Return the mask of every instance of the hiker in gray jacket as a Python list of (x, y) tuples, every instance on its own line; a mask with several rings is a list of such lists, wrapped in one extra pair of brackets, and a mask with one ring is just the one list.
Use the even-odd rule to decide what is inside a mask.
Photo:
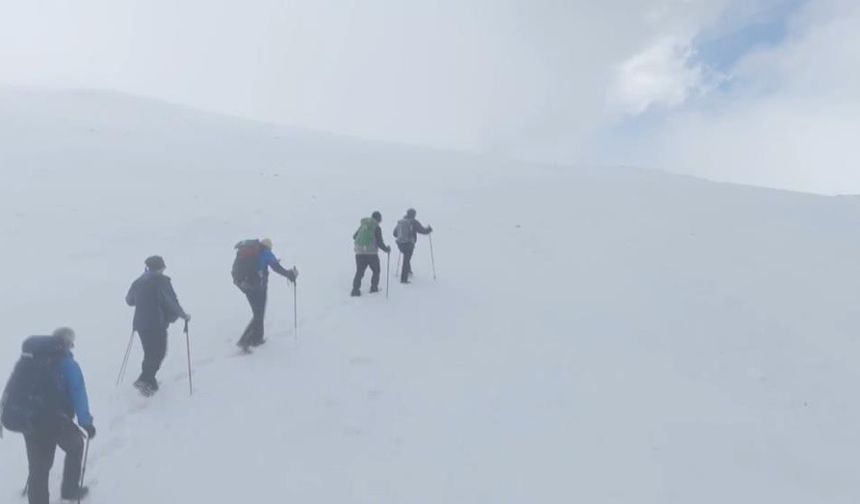
[(429, 235), (433, 230), (429, 224), (426, 228), (415, 218), (417, 213), (415, 209), (411, 208), (407, 210), (406, 215), (398, 223), (394, 230), (397, 245), (403, 256), (403, 262), (400, 282), (405, 284), (409, 282), (409, 278), (412, 274), (411, 265), (411, 259), (414, 252), (418, 234)]

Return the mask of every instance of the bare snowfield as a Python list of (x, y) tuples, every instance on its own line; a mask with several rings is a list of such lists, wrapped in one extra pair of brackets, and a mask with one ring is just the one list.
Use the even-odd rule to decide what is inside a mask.
[[(860, 410), (857, 399), (860, 310), (860, 201), (719, 184), (647, 170), (551, 167), (363, 141), (222, 117), (150, 101), (102, 93), (49, 93), (5, 90), (0, 95), (0, 229), (2, 252), (0, 375), (13, 368), (22, 338), (68, 324), (78, 331), (77, 358), (84, 370), (99, 434), (92, 444), (87, 476), (92, 504), (287, 502), (318, 503), (575, 503), (601, 504), (856, 503), (860, 498)], [(181, 302), (192, 315), (195, 395), (188, 398), (183, 335), (178, 324), (171, 328), (170, 352), (160, 374), (162, 392), (147, 401), (131, 388), (142, 355), (137, 341), (124, 385), (114, 384), (130, 330), (131, 314), (122, 297), (150, 254), (163, 254)], [(396, 219), (410, 206), (433, 228), (438, 281), (432, 279), (428, 243), (422, 237), (414, 258), (415, 282), (404, 288), (392, 278), (390, 295), (348, 297), (354, 265), (351, 236), (361, 218), (378, 208), (387, 242)], [(231, 284), (232, 245), (243, 238), (271, 236), (276, 255), (299, 268), (299, 331), (293, 332), (292, 289), (281, 277), (272, 277), (266, 330), (269, 343), (250, 356), (238, 358), (234, 344), (251, 315), (245, 299)], [(8, 432), (0, 447), (0, 502), (17, 502), (27, 474), (22, 438)], [(61, 463), (58, 457), (52, 476), (55, 499)]]

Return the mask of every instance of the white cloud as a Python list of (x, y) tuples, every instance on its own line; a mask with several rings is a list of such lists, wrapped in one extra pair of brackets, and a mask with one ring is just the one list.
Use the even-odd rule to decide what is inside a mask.
[(702, 90), (705, 85), (704, 70), (701, 65), (692, 62), (693, 53), (689, 42), (676, 40), (672, 38), (664, 38), (622, 63), (617, 69), (614, 83), (610, 91), (609, 99), (611, 105), (621, 108), (625, 112), (632, 115), (642, 114), (651, 106), (664, 106), (675, 107), (683, 104), (689, 96)]

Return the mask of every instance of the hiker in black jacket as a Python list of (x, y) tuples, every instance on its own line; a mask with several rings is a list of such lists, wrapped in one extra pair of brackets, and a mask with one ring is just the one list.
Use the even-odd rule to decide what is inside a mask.
[(139, 336), (144, 350), (144, 356), (141, 375), (133, 385), (145, 395), (152, 395), (159, 387), (155, 376), (166, 354), (167, 348), (167, 331), (169, 324), (181, 318), (188, 322), (190, 317), (180, 305), (170, 279), (164, 273), (166, 266), (164, 260), (159, 256), (151, 256), (145, 260), (146, 270), (131, 286), (126, 297), (127, 305), (135, 307), (133, 327)]
[(379, 291), (380, 272), (381, 268), (378, 252), (381, 248), (388, 255), (392, 249), (384, 243), (380, 226), (382, 219), (381, 212), (375, 211), (370, 218), (362, 218), (360, 228), (354, 233), (353, 238), (355, 246), (356, 262), (356, 269), (351, 296), (356, 297), (361, 295), (360, 288), (365, 271), (369, 266), (372, 272), (370, 293), (375, 293)]
[(412, 274), (411, 265), (411, 260), (417, 240), (417, 234), (429, 235), (433, 230), (429, 224), (426, 228), (415, 218), (417, 213), (415, 209), (408, 209), (404, 218), (400, 220), (394, 230), (397, 245), (403, 256), (403, 262), (401, 276), (401, 283), (409, 283), (409, 278)]

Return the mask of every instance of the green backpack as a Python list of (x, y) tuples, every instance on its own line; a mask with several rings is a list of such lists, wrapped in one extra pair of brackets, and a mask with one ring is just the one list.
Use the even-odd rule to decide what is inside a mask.
[(363, 218), (355, 236), (355, 249), (356, 253), (373, 253), (377, 251), (375, 236), (375, 233), (378, 226), (378, 222), (372, 218)]

